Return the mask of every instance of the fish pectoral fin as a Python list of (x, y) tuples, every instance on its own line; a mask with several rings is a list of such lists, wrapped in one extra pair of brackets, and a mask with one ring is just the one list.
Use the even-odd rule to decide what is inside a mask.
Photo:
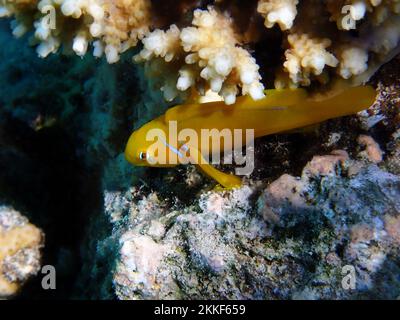
[(200, 170), (201, 171), (211, 178), (215, 180), (224, 187), (230, 189), (239, 187), (242, 185), (242, 181), (239, 177), (232, 174), (228, 174), (221, 171), (213, 167), (212, 165), (208, 164), (196, 164), (196, 165)]
[(239, 177), (232, 174), (225, 173), (217, 169), (210, 164), (208, 162), (201, 154), (199, 151), (192, 148), (190, 148), (190, 152), (192, 159), (197, 159), (194, 163), (202, 172), (211, 178), (215, 180), (224, 187), (230, 189), (239, 187), (242, 185), (242, 181)]

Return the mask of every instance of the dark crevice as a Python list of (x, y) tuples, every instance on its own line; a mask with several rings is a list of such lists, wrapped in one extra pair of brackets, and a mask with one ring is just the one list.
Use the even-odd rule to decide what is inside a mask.
[[(67, 298), (71, 296), (76, 278), (80, 271), (82, 266), (80, 251), (90, 216), (100, 212), (101, 198), (100, 179), (97, 173), (89, 175), (83, 160), (76, 157), (74, 138), (62, 128), (56, 126), (36, 131), (25, 124), (9, 116), (1, 127), (2, 135), (0, 141), (0, 192), (3, 203), (9, 204), (27, 216), (31, 222), (43, 230), (45, 234), (45, 245), (43, 249), (43, 265), (49, 264), (55, 266), (57, 271), (57, 290), (43, 290), (41, 286), (41, 274), (27, 284), (18, 299), (30, 298), (41, 299)], [(99, 202), (98, 208), (92, 205)]]

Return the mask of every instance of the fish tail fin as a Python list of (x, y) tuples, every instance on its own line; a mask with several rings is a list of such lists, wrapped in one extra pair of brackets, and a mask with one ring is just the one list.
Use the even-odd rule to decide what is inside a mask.
[(198, 169), (206, 175), (211, 178), (215, 180), (225, 188), (230, 189), (236, 188), (242, 186), (242, 181), (239, 177), (232, 174), (222, 172), (211, 165), (203, 156), (200, 151), (194, 148), (190, 148), (190, 156), (192, 159), (192, 163), (194, 163)]

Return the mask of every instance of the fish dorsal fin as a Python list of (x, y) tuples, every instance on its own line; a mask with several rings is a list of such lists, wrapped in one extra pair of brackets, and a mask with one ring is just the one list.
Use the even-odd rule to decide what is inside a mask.
[(284, 108), (289, 107), (303, 101), (308, 98), (308, 94), (306, 90), (297, 88), (298, 89), (275, 89), (265, 90), (265, 98), (255, 101), (251, 99), (252, 98), (247, 96), (242, 100), (238, 100), (238, 105), (243, 105), (244, 108), (253, 109), (266, 109), (279, 110), (279, 108)]
[(184, 120), (202, 116), (206, 116), (206, 115), (225, 107), (233, 107), (231, 106), (227, 106), (222, 102), (208, 102), (210, 103), (196, 104), (186, 104), (178, 105), (167, 110), (165, 114), (165, 120), (168, 121), (179, 121), (179, 122)]
[(242, 109), (250, 111), (253, 110), (264, 110), (279, 111), (303, 101), (308, 97), (307, 91), (303, 89), (273, 89), (265, 91), (266, 97), (255, 101), (249, 96), (242, 96), (238, 97), (234, 105), (227, 105), (222, 101), (211, 102), (200, 104), (196, 103), (179, 105), (168, 109), (165, 115), (165, 121), (183, 121), (187, 119), (198, 117), (206, 117), (207, 115), (216, 111), (226, 111)]

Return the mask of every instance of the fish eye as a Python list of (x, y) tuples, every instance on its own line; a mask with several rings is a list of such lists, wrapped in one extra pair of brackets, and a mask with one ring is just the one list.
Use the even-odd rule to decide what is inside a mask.
[(147, 153), (145, 152), (140, 152), (139, 155), (139, 159), (142, 160), (146, 160), (147, 158)]

